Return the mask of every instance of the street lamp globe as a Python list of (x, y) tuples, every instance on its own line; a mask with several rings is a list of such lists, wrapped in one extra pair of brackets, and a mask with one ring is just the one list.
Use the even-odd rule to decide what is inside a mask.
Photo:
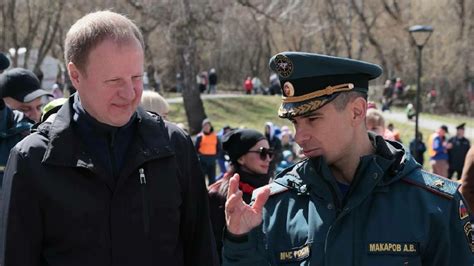
[(408, 30), (412, 39), (417, 46), (419, 46), (423, 47), (426, 43), (430, 37), (434, 29), (430, 26), (422, 25), (414, 25), (416, 26), (411, 26)]

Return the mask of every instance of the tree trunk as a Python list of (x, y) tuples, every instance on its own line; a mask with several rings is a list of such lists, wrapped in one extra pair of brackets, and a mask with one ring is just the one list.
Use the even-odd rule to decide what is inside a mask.
[(202, 121), (206, 116), (202, 100), (200, 96), (200, 92), (196, 85), (196, 61), (197, 50), (196, 37), (193, 32), (194, 23), (192, 23), (192, 13), (189, 0), (182, 0), (183, 12), (183, 23), (180, 28), (178, 34), (177, 53), (179, 69), (182, 71), (183, 81), (183, 101), (188, 122), (189, 132), (193, 135), (198, 133), (201, 129), (201, 125)]

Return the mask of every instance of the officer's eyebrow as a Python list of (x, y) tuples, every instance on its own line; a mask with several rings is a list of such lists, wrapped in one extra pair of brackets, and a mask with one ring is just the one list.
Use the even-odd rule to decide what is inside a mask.
[[(312, 111), (308, 113), (304, 114), (300, 116), (297, 117), (301, 118), (305, 118), (312, 117), (318, 116), (316, 117), (323, 116), (323, 113), (318, 111), (319, 110), (314, 110), (316, 111)], [(297, 123), (294, 117), (287, 119), (294, 124), (296, 124)]]
[(304, 118), (308, 117), (321, 116), (324, 114), (321, 112), (318, 111), (320, 110), (314, 110), (316, 111), (312, 111), (308, 113), (302, 115), (300, 116)]

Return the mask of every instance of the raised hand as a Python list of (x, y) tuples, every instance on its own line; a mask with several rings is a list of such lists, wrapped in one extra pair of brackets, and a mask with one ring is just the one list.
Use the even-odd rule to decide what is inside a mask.
[(260, 190), (257, 195), (253, 205), (249, 205), (244, 202), (242, 198), (242, 192), (238, 188), (240, 178), (238, 174), (234, 174), (230, 179), (225, 207), (226, 222), (227, 230), (234, 235), (239, 235), (246, 234), (262, 222), (262, 210), (270, 194), (270, 189), (266, 187)]

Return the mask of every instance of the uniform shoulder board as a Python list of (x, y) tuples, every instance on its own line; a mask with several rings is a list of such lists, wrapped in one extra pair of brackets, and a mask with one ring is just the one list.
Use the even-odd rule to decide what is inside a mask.
[(274, 181), (274, 182), (271, 183), (265, 186), (258, 188), (253, 191), (252, 196), (251, 202), (253, 203), (255, 200), (258, 193), (258, 192), (267, 187), (270, 189), (270, 197), (274, 195), (279, 194), (283, 192), (288, 191), (289, 189), (288, 187)]
[(299, 176), (296, 172), (297, 167), (294, 167), (299, 164), (296, 164), (284, 170), (276, 176), (274, 181), (267, 185), (254, 190), (252, 196), (252, 202), (254, 201), (259, 191), (266, 187), (270, 188), (270, 197), (277, 194), (291, 190), (296, 191), (299, 195), (308, 193), (309, 192), (305, 183), (301, 180)]
[(452, 199), (456, 193), (460, 184), (456, 182), (434, 174), (423, 171), (421, 171), (418, 173), (401, 179), (407, 183), (408, 183), (425, 189), (433, 193), (444, 197), (450, 199)]

